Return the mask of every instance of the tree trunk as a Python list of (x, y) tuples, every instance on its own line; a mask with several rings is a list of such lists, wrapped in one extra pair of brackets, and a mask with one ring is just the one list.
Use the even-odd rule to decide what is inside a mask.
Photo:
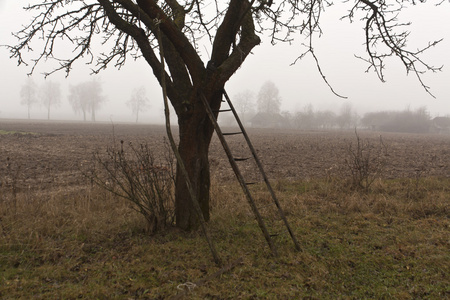
[[(205, 221), (209, 221), (210, 217), (209, 211), (210, 195), (210, 178), (209, 161), (208, 157), (210, 144), (214, 130), (213, 126), (208, 117), (202, 103), (197, 99), (195, 107), (192, 112), (186, 115), (179, 115), (179, 126), (180, 140), (178, 148), (180, 155), (184, 162), (192, 186), (196, 194)], [(198, 228), (199, 224), (199, 218), (194, 208), (189, 192), (187, 188), (185, 179), (178, 167), (176, 177), (175, 204), (176, 226), (185, 230), (192, 230)], [(217, 92), (211, 105), (213, 109), (219, 109), (222, 92), (221, 89)]]

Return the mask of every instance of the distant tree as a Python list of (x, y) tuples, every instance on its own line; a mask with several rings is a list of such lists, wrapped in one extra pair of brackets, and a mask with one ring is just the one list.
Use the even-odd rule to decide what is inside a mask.
[(89, 106), (89, 110), (91, 113), (91, 121), (95, 123), (96, 117), (96, 112), (106, 100), (106, 99), (103, 94), (103, 91), (101, 81), (93, 79), (92, 81), (84, 83), (83, 88), (88, 92), (89, 102), (88, 100)]
[(271, 81), (266, 81), (262, 86), (258, 94), (257, 105), (258, 113), (276, 114), (280, 113), (281, 102), (281, 98), (279, 95), (279, 91), (275, 84)]
[(81, 86), (81, 84), (77, 84), (79, 85), (71, 86), (69, 88), (69, 94), (68, 99), (71, 106), (75, 113), (78, 114), (80, 111), (83, 115), (83, 121), (86, 121), (86, 115), (88, 111), (88, 98), (84, 95), (84, 91)]
[(21, 104), (26, 106), (27, 107), (27, 111), (28, 119), (30, 119), (30, 110), (32, 106), (38, 103), (38, 88), (37, 86), (31, 77), (28, 77), (25, 84), (22, 87), (20, 91), (21, 103)]
[(420, 133), (428, 133), (431, 125), (431, 118), (426, 108), (427, 107), (421, 107), (413, 111), (409, 107), (403, 111), (395, 113), (393, 118), (387, 123), (382, 126), (380, 130), (389, 131), (401, 132)]
[(365, 114), (364, 115), (361, 119), (361, 123), (364, 127), (369, 128), (373, 130), (381, 130), (385, 125), (390, 123), (394, 118), (395, 120), (395, 113), (393, 112), (386, 111), (382, 111), (380, 112), (369, 112)]
[(304, 107), (302, 111), (297, 112), (295, 115), (295, 125), (297, 128), (304, 129), (311, 129), (316, 128), (316, 118), (313, 106), (312, 104), (309, 104)]
[(141, 86), (133, 91), (131, 98), (126, 102), (127, 106), (131, 108), (132, 112), (132, 114), (136, 116), (135, 120), (137, 124), (138, 121), (139, 115), (139, 112), (145, 112), (150, 106), (148, 97), (146, 96), (146, 92), (145, 87)]
[(335, 113), (329, 110), (321, 111), (314, 111), (312, 104), (309, 104), (304, 107), (302, 111), (297, 112), (294, 117), (294, 123), (296, 128), (303, 129), (330, 129), (336, 126), (336, 121), (337, 117)]
[(357, 114), (353, 109), (353, 107), (351, 103), (350, 102), (346, 102), (341, 106), (340, 113), (337, 117), (336, 120), (337, 125), (342, 129), (346, 129), (354, 127), (356, 127), (358, 122), (358, 118), (359, 118)]
[(319, 128), (329, 129), (334, 127), (336, 124), (336, 115), (333, 111), (327, 110), (323, 111), (320, 111), (316, 112), (315, 119), (316, 117), (317, 123)]
[(286, 111), (281, 111), (280, 116), (281, 114), (282, 120), (281, 126), (284, 128), (291, 128), (293, 125), (293, 121), (294, 117), (290, 111), (284, 110)]
[(61, 93), (60, 84), (56, 82), (50, 81), (46, 81), (42, 87), (41, 88), (41, 101), (44, 106), (47, 110), (47, 119), (50, 120), (50, 115), (51, 107), (59, 107), (61, 103)]
[(249, 115), (254, 114), (255, 110), (254, 94), (253, 92), (249, 90), (245, 90), (245, 91), (239, 93), (234, 96), (233, 102), (236, 109), (242, 118), (243, 123), (245, 124), (246, 118)]
[(361, 119), (361, 125), (369, 129), (376, 129), (376, 116), (374, 112), (367, 112), (369, 113), (365, 113)]
[(96, 79), (90, 81), (84, 82), (74, 86), (70, 86), (68, 99), (75, 113), (81, 112), (83, 115), (83, 120), (86, 121), (86, 114), (91, 112), (91, 121), (95, 122), (95, 118), (96, 112), (104, 101), (106, 100), (102, 93), (102, 86), (100, 81)]

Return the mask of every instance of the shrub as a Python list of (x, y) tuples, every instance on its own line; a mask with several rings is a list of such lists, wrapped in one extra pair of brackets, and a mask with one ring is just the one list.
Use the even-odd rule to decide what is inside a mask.
[(350, 174), (352, 188), (361, 189), (365, 191), (368, 191), (373, 182), (378, 178), (386, 164), (387, 148), (384, 144), (381, 136), (377, 145), (371, 144), (369, 140), (362, 140), (355, 129), (356, 141), (356, 146), (351, 141), (348, 145), (347, 156), (345, 160), (346, 168)]
[(167, 155), (161, 159), (157, 160), (147, 143), (143, 143), (136, 146), (131, 142), (126, 145), (122, 139), (120, 142), (120, 148), (114, 143), (113, 147), (108, 147), (105, 156), (98, 152), (94, 153), (94, 167), (91, 173), (91, 177), (94, 182), (108, 191), (131, 202), (134, 209), (144, 216), (147, 222), (147, 230), (152, 234), (174, 223), (174, 191), (175, 173), (174, 158), (166, 142), (165, 144), (166, 150), (163, 152)]

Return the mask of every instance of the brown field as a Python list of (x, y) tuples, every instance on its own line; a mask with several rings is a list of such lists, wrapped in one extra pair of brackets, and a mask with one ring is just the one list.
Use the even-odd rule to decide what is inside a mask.
[[(149, 143), (157, 157), (164, 151), (164, 127), (147, 125), (0, 120), (0, 299), (172, 299), (255, 299), (449, 299), (450, 249), (449, 239), (450, 219), (450, 136), (359, 132), (360, 140), (373, 146), (371, 154), (376, 157), (379, 145), (383, 150), (381, 170), (370, 189), (362, 190), (349, 185), (349, 169), (345, 161), (349, 156), (349, 144), (356, 145), (355, 132), (316, 132), (251, 129), (249, 133), (300, 244), (301, 251), (296, 251), (278, 218), (269, 207), (262, 209), (280, 254), (278, 258), (271, 255), (216, 137), (211, 144), (210, 162), (213, 180), (211, 192), (211, 218), (208, 229), (224, 264), (241, 259), (233, 268), (214, 276), (222, 268), (214, 263), (201, 231), (182, 232), (172, 227), (150, 236), (143, 217), (133, 209), (129, 202), (114, 196), (95, 185), (83, 174), (94, 166), (93, 152), (106, 153), (107, 147), (120, 142)], [(230, 136), (228, 140), (237, 157), (247, 156), (240, 136)], [(258, 184), (250, 187), (263, 202), (268, 200)], [(243, 164), (245, 176), (255, 180), (252, 166)]]
[[(94, 151), (104, 151), (107, 147), (120, 140), (138, 143), (147, 142), (157, 152), (163, 149), (165, 130), (164, 126), (126, 124), (53, 122), (0, 120), (0, 131), (6, 131), (10, 134), (0, 134), (0, 174), (16, 175), (17, 187), (43, 191), (60, 186), (69, 189), (86, 185), (81, 172), (92, 163), (92, 155)], [(336, 168), (344, 163), (350, 143), (355, 143), (355, 133), (338, 131), (329, 132), (264, 129), (249, 129), (249, 134), (270, 178), (298, 179), (321, 178), (329, 175)], [(358, 133), (362, 140), (368, 140), (374, 145), (378, 145), (381, 137), (387, 152), (387, 162), (383, 169), (382, 178), (400, 178), (422, 176), (450, 177), (450, 135), (425, 135), (370, 132), (362, 131)], [(212, 177), (220, 182), (235, 179), (218, 139), (214, 136), (210, 156)], [(228, 141), (236, 156), (245, 156), (242, 137), (232, 136)], [(243, 167), (252, 170), (250, 166)]]

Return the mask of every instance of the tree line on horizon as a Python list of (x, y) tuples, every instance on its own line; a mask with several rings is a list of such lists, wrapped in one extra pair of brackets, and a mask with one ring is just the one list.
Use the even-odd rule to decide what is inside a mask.
[[(89, 113), (91, 122), (96, 122), (96, 113), (108, 99), (103, 93), (102, 82), (96, 78), (93, 79), (69, 86), (69, 93), (67, 97), (68, 101), (72, 108), (75, 114), (81, 114), (83, 117), (83, 121), (87, 121)], [(31, 108), (40, 104), (47, 110), (47, 120), (50, 120), (51, 113), (51, 109), (59, 107), (62, 101), (61, 85), (57, 82), (47, 80), (39, 87), (30, 76), (22, 86), (20, 92), (21, 104), (27, 107), (27, 118), (31, 119)], [(145, 87), (141, 87), (134, 89), (130, 98), (126, 104), (131, 110), (136, 122), (138, 122), (139, 112), (145, 112), (149, 107), (149, 99), (146, 94)]]
[[(338, 113), (331, 110), (315, 110), (312, 103), (308, 103), (299, 111), (281, 111), (282, 100), (277, 85), (268, 79), (261, 87), (257, 94), (248, 89), (233, 95), (232, 102), (244, 124), (255, 127), (291, 128), (305, 130), (349, 129), (360, 128), (389, 132), (400, 132), (423, 133), (429, 132), (432, 125), (432, 118), (426, 107), (420, 107), (414, 110), (406, 108), (402, 111), (388, 110), (365, 113), (362, 117), (355, 111), (350, 102), (343, 103)], [(90, 121), (95, 122), (96, 113), (108, 99), (103, 94), (102, 83), (98, 78), (69, 86), (69, 93), (67, 98), (75, 114), (83, 115), (83, 121), (87, 121), (90, 113)], [(46, 81), (39, 87), (30, 76), (20, 89), (21, 104), (27, 107), (27, 117), (31, 118), (31, 107), (41, 104), (47, 111), (47, 119), (50, 121), (51, 109), (61, 106), (62, 100), (61, 86), (58, 82)], [(140, 113), (147, 111), (150, 106), (145, 88), (142, 86), (134, 89), (126, 104), (130, 109), (136, 123), (138, 122)], [(232, 115), (221, 115), (220, 122), (225, 125), (231, 125), (233, 121)]]
[[(279, 90), (273, 82), (267, 80), (256, 95), (250, 90), (246, 90), (236, 94), (232, 99), (237, 112), (238, 112), (244, 124), (254, 127), (267, 127), (290, 128), (305, 130), (349, 129), (360, 128), (389, 132), (428, 133), (433, 124), (432, 118), (426, 107), (420, 107), (414, 110), (408, 107), (401, 111), (391, 110), (369, 112), (361, 116), (355, 111), (350, 102), (343, 103), (338, 113), (331, 110), (315, 110), (313, 104), (309, 103), (300, 111), (281, 111), (281, 106), (282, 100), (279, 94)], [(231, 115), (227, 118), (222, 116), (221, 122), (226, 125), (231, 125), (233, 121)]]

